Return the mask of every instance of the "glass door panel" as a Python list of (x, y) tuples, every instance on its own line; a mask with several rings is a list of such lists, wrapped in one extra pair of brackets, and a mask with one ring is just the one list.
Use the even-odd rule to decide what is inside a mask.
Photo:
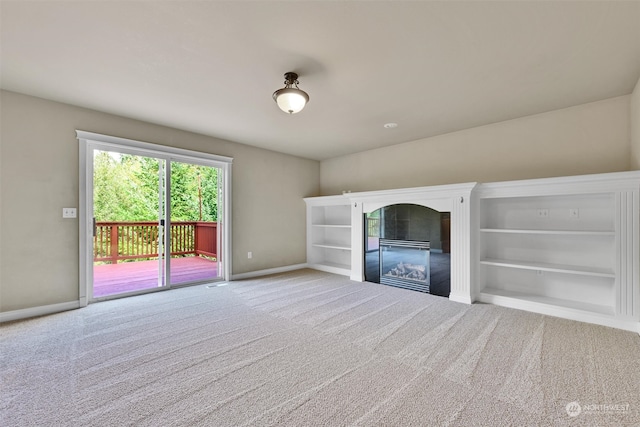
[(170, 229), (170, 252), (169, 271), (170, 285), (179, 285), (210, 281), (221, 277), (219, 265), (220, 257), (219, 218), (222, 211), (219, 201), (219, 178), (223, 177), (218, 168), (181, 162), (172, 161), (170, 165), (170, 210), (171, 214)]
[(124, 294), (135, 293), (164, 286), (164, 193), (165, 160), (112, 151), (95, 150), (93, 153), (93, 298), (103, 298)]

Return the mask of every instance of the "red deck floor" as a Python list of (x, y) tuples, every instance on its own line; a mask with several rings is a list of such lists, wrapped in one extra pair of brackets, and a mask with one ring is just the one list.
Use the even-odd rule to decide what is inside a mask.
[[(158, 260), (144, 261), (97, 265), (94, 266), (94, 278), (93, 297), (99, 297), (154, 288), (158, 286)], [(217, 268), (217, 263), (208, 259), (194, 256), (195, 257), (171, 258), (171, 283), (175, 284), (211, 280), (218, 277)]]

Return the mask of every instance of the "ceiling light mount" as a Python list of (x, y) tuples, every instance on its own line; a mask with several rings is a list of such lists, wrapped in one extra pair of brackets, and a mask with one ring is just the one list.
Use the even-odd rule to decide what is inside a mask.
[(289, 114), (294, 114), (301, 111), (309, 100), (309, 95), (298, 88), (299, 81), (298, 80), (298, 74), (294, 72), (288, 72), (284, 74), (285, 82), (284, 80), (285, 87), (274, 92), (272, 97), (282, 111)]

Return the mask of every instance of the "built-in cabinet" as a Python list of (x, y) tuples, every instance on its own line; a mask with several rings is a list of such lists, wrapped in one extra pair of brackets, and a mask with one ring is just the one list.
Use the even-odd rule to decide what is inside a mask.
[(349, 194), (338, 196), (307, 198), (307, 261), (311, 268), (347, 275), (356, 280), (363, 280), (362, 267), (364, 228), (362, 222), (363, 213), (392, 203), (413, 203), (428, 206), (432, 203), (446, 202), (452, 214), (452, 286), (451, 299), (460, 302), (478, 301), (640, 332), (640, 172), (615, 173), (580, 176), (454, 186), (427, 187)]
[(345, 196), (330, 196), (324, 197), (304, 198), (307, 205), (307, 263), (311, 268), (347, 276), (351, 274), (351, 211), (349, 201)]
[(638, 278), (638, 190), (640, 186), (640, 176), (636, 172), (482, 184), (477, 192), (479, 221), (478, 252), (479, 259), (477, 300), (552, 315), (638, 331), (640, 316), (640, 292)]

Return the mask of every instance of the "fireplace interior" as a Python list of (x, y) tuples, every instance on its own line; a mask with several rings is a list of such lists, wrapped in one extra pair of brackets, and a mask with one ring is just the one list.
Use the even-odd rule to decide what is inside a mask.
[(429, 293), (430, 277), (430, 242), (389, 239), (380, 239), (379, 246), (380, 283), (428, 293)]
[[(439, 212), (423, 206), (408, 204), (398, 204), (385, 207), (365, 215), (365, 281), (379, 283), (426, 292), (436, 295), (448, 297), (450, 292), (450, 214), (446, 212)], [(420, 243), (424, 246), (420, 250), (398, 245), (391, 247), (384, 241), (405, 242), (412, 244)], [(393, 275), (412, 276), (400, 281)], [(425, 242), (428, 248), (424, 247)], [(425, 277), (421, 278), (422, 273)]]

